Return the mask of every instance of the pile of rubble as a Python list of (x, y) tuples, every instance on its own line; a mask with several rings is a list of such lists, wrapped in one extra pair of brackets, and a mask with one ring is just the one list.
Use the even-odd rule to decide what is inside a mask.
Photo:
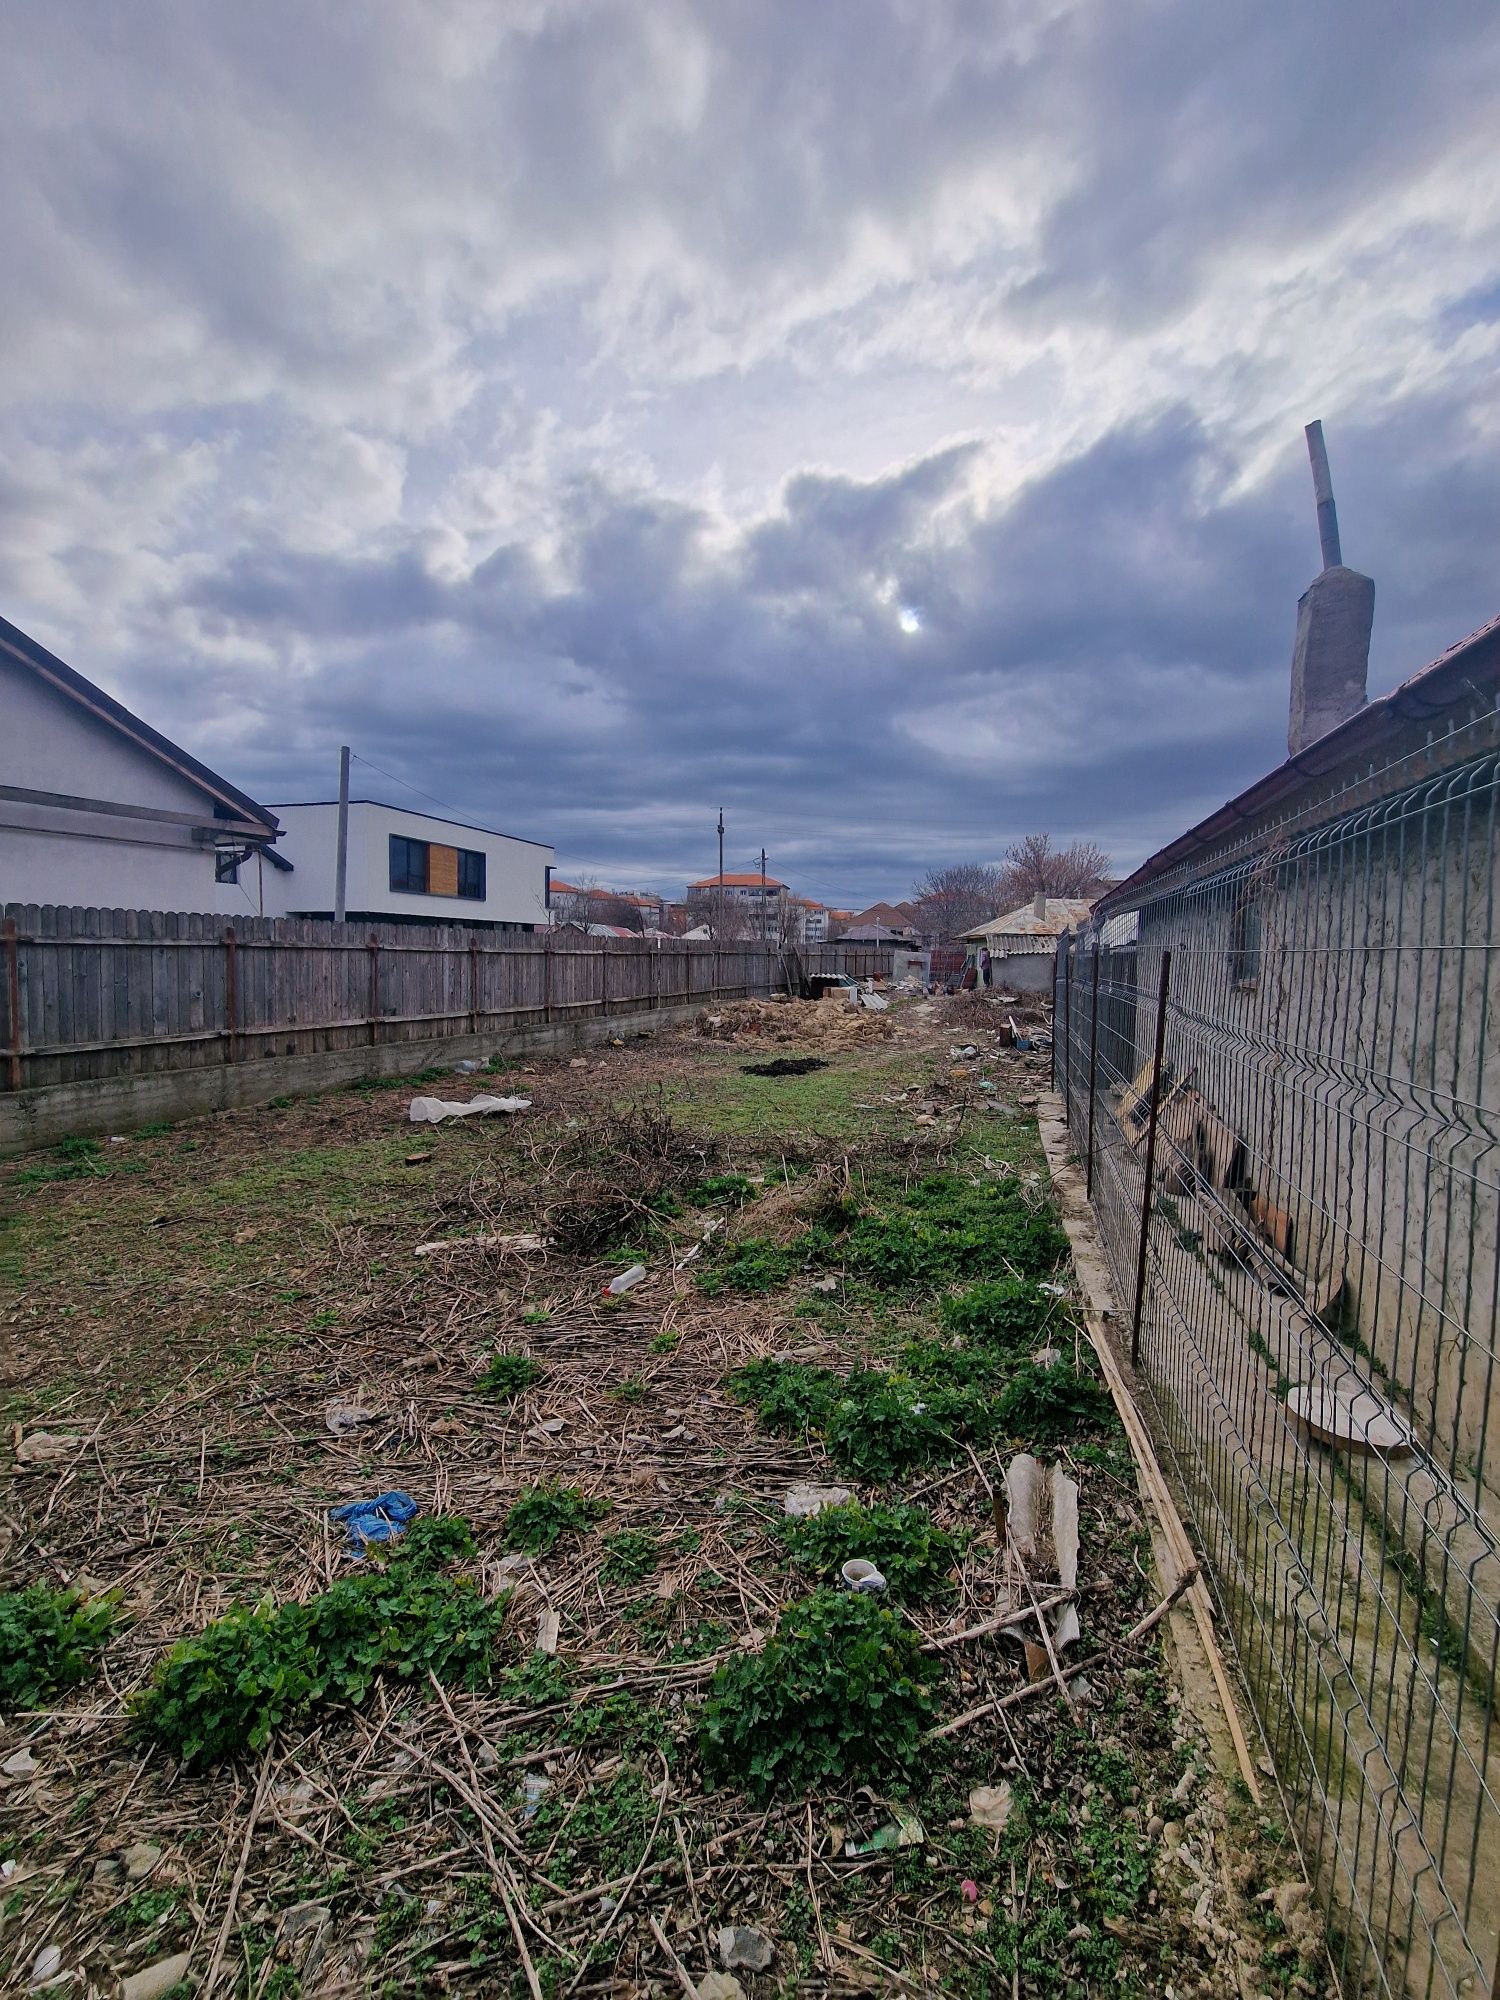
[(696, 1017), (694, 1032), (702, 1037), (745, 1045), (764, 1043), (792, 1043), (836, 1050), (891, 1037), (896, 1032), (889, 1013), (850, 1003), (844, 991), (835, 991), (814, 1002), (781, 997), (767, 1000), (750, 999), (723, 1005)]

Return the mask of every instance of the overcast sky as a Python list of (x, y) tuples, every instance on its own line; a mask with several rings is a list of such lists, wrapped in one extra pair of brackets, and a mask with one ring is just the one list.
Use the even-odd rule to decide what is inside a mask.
[(362, 793), (417, 804), (383, 770), (476, 820), (554, 842), (563, 871), (667, 888), (711, 869), (721, 801), (732, 867), (767, 845), (772, 871), (830, 902), (904, 894), (928, 865), (993, 856), (1029, 828), (1097, 839), (1126, 867), (1281, 759), (1295, 599), (1319, 564), (1302, 424), (1325, 419), (1348, 561), (1377, 578), (1372, 692), (1388, 687), (1500, 609), (1500, 15), (1493, 0), (1138, 0), (920, 0), (422, 1), (420, 5), (41, 0), (7, 9), (0, 156), (0, 610), (264, 801), (328, 796), (347, 740)]

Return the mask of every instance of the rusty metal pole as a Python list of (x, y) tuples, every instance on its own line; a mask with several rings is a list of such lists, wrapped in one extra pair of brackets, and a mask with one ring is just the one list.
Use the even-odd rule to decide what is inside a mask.
[(9, 1087), (13, 1092), (21, 1089), (22, 1067), (22, 1029), (20, 995), (18, 939), (16, 920), (8, 916), (4, 921), (4, 942), (11, 1041), (8, 1059)]
[(1170, 949), (1162, 949), (1150, 1105), (1144, 1168), (1140, 1229), (1131, 1339), (1131, 1361), (1133, 1369), (1138, 1367), (1147, 1263), (1156, 1141), (1171, 956)]
[(228, 926), (224, 934), (226, 977), (226, 1043), (225, 1062), (235, 1063), (238, 1026), (237, 961), (237, 938), (233, 926)]
[(1096, 935), (1094, 942), (1091, 984), (1090, 1033), (1086, 1155), (1086, 1196), (1091, 1202), (1094, 1176), (1094, 1146), (1099, 986), (1101, 953), (1099, 941)]
[(1064, 1123), (1070, 1125), (1071, 1037), (1071, 998), (1073, 983), (1073, 941), (1070, 932), (1066, 937), (1064, 993), (1063, 1050), (1062, 1085), (1061, 1089)]

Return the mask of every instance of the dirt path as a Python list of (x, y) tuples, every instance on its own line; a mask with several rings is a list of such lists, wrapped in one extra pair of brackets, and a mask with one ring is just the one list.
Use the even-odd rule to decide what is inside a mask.
[[(889, 1038), (779, 1042), (766, 1055), (816, 1054), (827, 1066), (791, 1076), (747, 1076), (757, 1043), (691, 1033), (507, 1071), (501, 1087), (533, 1099), (521, 1117), (419, 1129), (404, 1122), (411, 1087), (352, 1090), (7, 1169), (7, 1409), (21, 1453), (6, 1505), (3, 1589), (41, 1584), (115, 1593), (117, 1625), (75, 1685), (3, 1720), (1, 1987), (19, 1990), (55, 1948), (58, 1990), (118, 1991), (118, 1978), (186, 1952), (188, 1979), (239, 1993), (724, 1993), (720, 1927), (752, 1928), (774, 1953), (768, 1969), (734, 1968), (743, 1991), (1197, 1995), (1320, 1990), (1316, 1951), (1276, 1829), (1226, 1792), (1175, 1684), (1150, 1617), (1158, 1600), (1128, 1452), (1090, 1377), (1065, 1265), (1026, 1292), (1036, 1323), (1001, 1367), (944, 1302), (1008, 1277), (1048, 1242), (1050, 1198), (1032, 1111), (1045, 1063), (998, 1049), (981, 1014), (941, 1003), (895, 1012)], [(370, 1576), (399, 1592), (359, 1631), (373, 1662), (351, 1701), (347, 1655), (319, 1698), (293, 1699), (265, 1742), (191, 1773), (130, 1715), (171, 1646), (257, 1601), (278, 1647), (292, 1606), (363, 1619)], [(1082, 1543), (1068, 1693), (994, 1623), (1030, 1601), (997, 1535), (991, 1497), (1013, 1452), (1034, 1444), (1079, 1482)], [(821, 1549), (785, 1535), (787, 1489), (805, 1481), (844, 1486), (877, 1515), (877, 1545), (910, 1561), (910, 1590), (892, 1566), (882, 1664), (871, 1665)], [(348, 1561), (330, 1507), (397, 1489), (472, 1535), (432, 1577)], [(1045, 1440), (996, 1418), (1034, 1346), (1055, 1354), (1074, 1399)], [(762, 1670), (812, 1605), (836, 1634), (807, 1691)], [(192, 1695), (244, 1728), (269, 1699), (255, 1672)], [(803, 1759), (799, 1782), (766, 1792), (738, 1756)], [(637, 1259), (649, 1276), (618, 1300), (603, 1287)], [(451, 1077), (418, 1088), (465, 1097), (495, 1080)], [(328, 1428), (332, 1404), (368, 1413), (343, 1437)]]

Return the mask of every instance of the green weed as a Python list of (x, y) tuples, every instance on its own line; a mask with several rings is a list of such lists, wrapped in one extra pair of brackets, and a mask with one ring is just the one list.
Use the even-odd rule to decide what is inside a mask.
[(1093, 1377), (1082, 1373), (1066, 1362), (1045, 1368), (1026, 1362), (1001, 1392), (995, 1415), (1002, 1433), (1023, 1440), (1029, 1445), (1066, 1443), (1080, 1434), (1110, 1428), (1117, 1420), (1109, 1392)]
[(800, 1260), (795, 1252), (768, 1239), (746, 1238), (728, 1247), (716, 1263), (703, 1270), (698, 1279), (699, 1288), (710, 1298), (726, 1291), (741, 1294), (761, 1294), (780, 1287), (790, 1279)]
[(712, 1774), (741, 1783), (752, 1796), (762, 1798), (857, 1779), (887, 1778), (911, 1767), (932, 1714), (929, 1684), (936, 1670), (921, 1654), (917, 1638), (893, 1611), (864, 1595), (821, 1590), (785, 1612), (762, 1652), (730, 1660), (716, 1671), (703, 1707), (699, 1738), (705, 1765)]
[(0, 1709), (33, 1709), (88, 1678), (95, 1669), (95, 1655), (104, 1647), (119, 1616), (118, 1601), (111, 1597), (88, 1599), (76, 1590), (54, 1589), (38, 1581), (17, 1592), (0, 1595)]
[(625, 1529), (605, 1538), (606, 1555), (602, 1571), (605, 1581), (631, 1586), (638, 1584), (654, 1571), (661, 1559), (662, 1551), (654, 1534), (650, 1530)]
[(583, 1533), (610, 1510), (608, 1501), (583, 1495), (577, 1487), (542, 1485), (527, 1489), (510, 1508), (503, 1533), (507, 1546), (537, 1555), (553, 1548), (564, 1535)]
[(786, 1522), (780, 1531), (795, 1563), (835, 1581), (844, 1562), (861, 1558), (875, 1563), (885, 1577), (890, 1598), (897, 1603), (918, 1603), (952, 1590), (952, 1573), (962, 1556), (964, 1540), (939, 1528), (925, 1508), (907, 1504), (865, 1506), (854, 1500), (803, 1519)]
[(546, 1370), (529, 1354), (512, 1352), (498, 1352), (492, 1356), (478, 1380), (478, 1388), (506, 1400), (514, 1399), (543, 1378)]

